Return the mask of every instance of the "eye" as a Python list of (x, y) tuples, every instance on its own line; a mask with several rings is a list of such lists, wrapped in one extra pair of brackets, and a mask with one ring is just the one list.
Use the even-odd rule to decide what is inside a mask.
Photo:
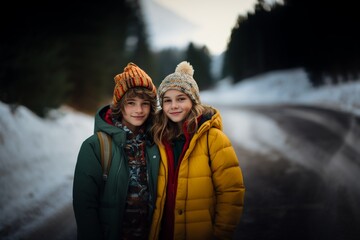
[(135, 102), (133, 101), (129, 101), (128, 100), (127, 105), (131, 105), (131, 106), (135, 105)]
[(150, 102), (143, 102), (142, 105), (147, 106), (151, 105), (150, 104)]
[(164, 103), (168, 103), (172, 100), (168, 99), (164, 99), (163, 101)]
[(177, 100), (181, 102), (186, 100), (186, 98), (180, 98)]

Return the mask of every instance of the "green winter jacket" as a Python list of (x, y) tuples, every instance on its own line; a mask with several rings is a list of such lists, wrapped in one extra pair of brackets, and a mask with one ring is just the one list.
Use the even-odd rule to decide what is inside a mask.
[[(83, 142), (79, 152), (75, 170), (73, 186), (73, 205), (77, 227), (78, 239), (94, 239), (98, 240), (103, 239), (120, 239), (120, 235), (123, 215), (128, 188), (129, 177), (128, 160), (123, 147), (126, 142), (126, 133), (121, 129), (109, 124), (104, 120), (104, 116), (109, 107), (107, 106), (98, 111), (95, 117), (95, 133)], [(149, 221), (151, 221), (153, 210), (155, 203), (158, 171), (160, 156), (157, 146), (151, 141), (147, 140), (146, 147), (146, 154), (149, 183), (149, 191), (151, 195), (150, 211)], [(107, 181), (103, 181), (100, 159), (100, 145), (96, 133), (98, 131), (102, 131), (109, 134), (112, 138), (112, 159)]]

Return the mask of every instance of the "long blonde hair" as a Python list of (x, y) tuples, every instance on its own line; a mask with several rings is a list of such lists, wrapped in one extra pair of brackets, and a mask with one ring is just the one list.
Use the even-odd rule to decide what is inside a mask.
[[(162, 108), (156, 112), (154, 118), (153, 125), (151, 129), (154, 139), (155, 143), (159, 145), (165, 142), (170, 142), (174, 139), (178, 137), (183, 133), (183, 129), (179, 128), (178, 124), (171, 121), (166, 115)], [(193, 105), (188, 115), (185, 119), (186, 124), (187, 128), (186, 131), (192, 136), (198, 129), (198, 118), (202, 115), (208, 113), (213, 113), (213, 109), (209, 107), (202, 104), (195, 104), (193, 101)]]

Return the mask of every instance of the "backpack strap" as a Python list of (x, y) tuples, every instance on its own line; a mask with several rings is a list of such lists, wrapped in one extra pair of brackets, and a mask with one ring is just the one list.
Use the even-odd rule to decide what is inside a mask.
[(111, 136), (101, 131), (98, 131), (97, 134), (100, 143), (101, 159), (101, 164), (103, 173), (103, 177), (104, 181), (106, 181), (108, 176), (112, 158), (112, 151)]

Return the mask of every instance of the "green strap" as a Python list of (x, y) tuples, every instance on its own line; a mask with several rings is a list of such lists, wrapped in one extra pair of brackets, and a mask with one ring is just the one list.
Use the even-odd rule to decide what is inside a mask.
[(111, 137), (107, 134), (101, 131), (97, 132), (97, 136), (98, 136), (100, 144), (101, 156), (101, 162), (103, 173), (103, 178), (106, 182), (108, 176), (111, 163), (112, 155), (111, 157), (112, 150)]

